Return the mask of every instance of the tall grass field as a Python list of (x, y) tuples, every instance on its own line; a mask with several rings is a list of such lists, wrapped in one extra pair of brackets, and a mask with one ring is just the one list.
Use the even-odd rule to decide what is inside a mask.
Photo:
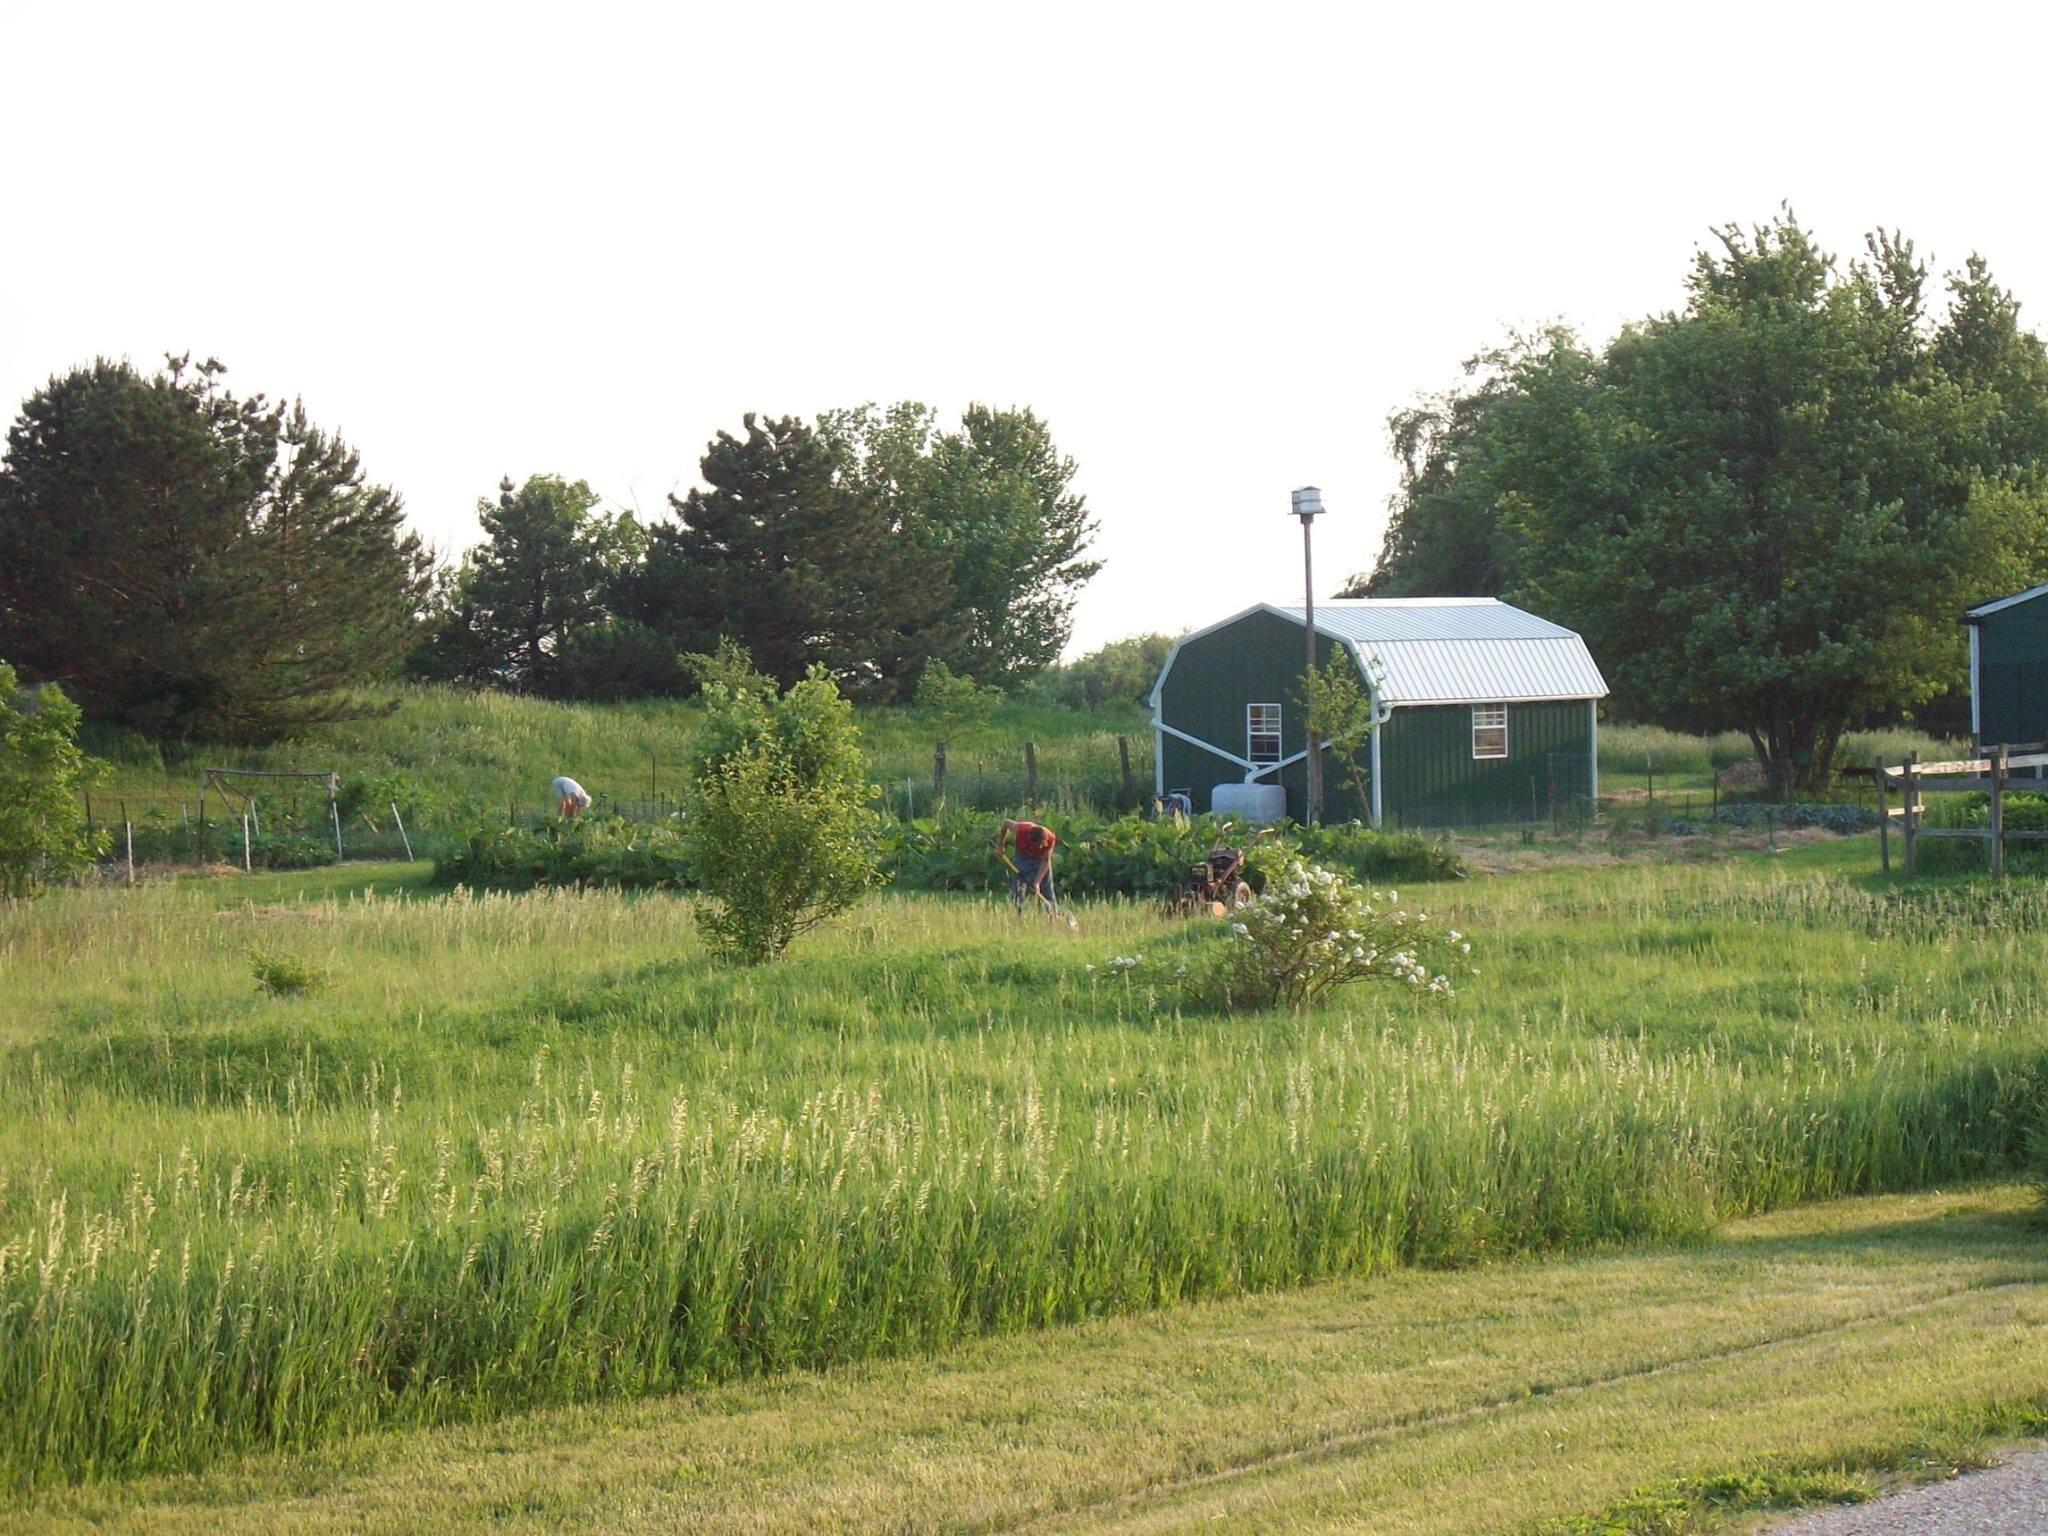
[(1174, 968), (1214, 931), (1125, 903), (1084, 906), (1078, 934), (974, 897), (881, 897), (769, 970), (734, 971), (702, 954), (686, 897), (549, 891), (507, 896), (434, 893), (417, 865), (70, 890), (0, 919), (0, 1483), (17, 1488), (205, 1465), (249, 1449), (309, 1447), (355, 1429), (446, 1421), (946, 1345), (967, 1338), (1348, 1274), (1697, 1234), (1725, 1215), (1834, 1195), (1925, 1187), (2021, 1167), (2048, 1078), (2048, 896), (2037, 887), (1888, 889), (1850, 878), (1867, 847), (1824, 843), (1771, 862), (1573, 869), (1402, 891), (1473, 936), (1477, 969), (1452, 1001), (1368, 990), (1306, 1014), (1193, 1013), (1175, 1005)]

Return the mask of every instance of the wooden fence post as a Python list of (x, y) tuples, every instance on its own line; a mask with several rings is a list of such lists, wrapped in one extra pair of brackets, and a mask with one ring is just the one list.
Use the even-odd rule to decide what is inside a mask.
[(242, 818), (242, 836), (245, 873), (252, 873), (250, 818), (249, 814), (245, 811)]
[(335, 844), (337, 862), (342, 861), (344, 857), (342, 841), (342, 832), (338, 812), (338, 801), (330, 798), (330, 812)]
[(133, 847), (132, 824), (126, 817), (124, 807), (124, 831), (126, 846), (127, 885), (133, 886), (136, 881)]
[(934, 746), (933, 769), (933, 799), (935, 804), (944, 798), (947, 763), (947, 743), (943, 740), (937, 740)]
[(1916, 766), (1918, 754), (1916, 750), (1909, 753), (1903, 769), (1903, 791), (1902, 795), (1904, 850), (1904, 874), (1909, 880), (1916, 876), (1917, 805), (1918, 795)]
[(1989, 827), (1990, 849), (1989, 861), (1991, 877), (1994, 881), (2003, 879), (2005, 864), (2003, 798), (2006, 775), (2006, 748), (2001, 744), (1991, 750), (1990, 823)]
[(1134, 809), (1137, 803), (1128, 740), (1120, 734), (1117, 739), (1120, 759), (1122, 782), (1122, 801), (1124, 809)]
[(1027, 778), (1026, 791), (1026, 802), (1027, 807), (1036, 805), (1038, 790), (1038, 776), (1035, 744), (1027, 740), (1024, 744), (1024, 751)]
[(1887, 772), (1881, 756), (1876, 762), (1873, 769), (1879, 824), (1880, 863), (1882, 874), (1889, 875), (1891, 870)]

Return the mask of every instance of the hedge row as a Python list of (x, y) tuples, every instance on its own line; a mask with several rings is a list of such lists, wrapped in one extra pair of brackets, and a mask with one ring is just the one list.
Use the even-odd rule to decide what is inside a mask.
[[(627, 889), (683, 889), (692, 884), (682, 853), (680, 832), (673, 824), (639, 824), (616, 819), (593, 819), (541, 829), (505, 826), (480, 826), (443, 851), (436, 861), (436, 880), (478, 889), (517, 890), (545, 886), (588, 886)], [(1073, 896), (1155, 895), (1181, 882), (1218, 840), (1243, 844), (1252, 830), (1210, 817), (1151, 819), (1049, 814), (1046, 819), (1061, 840), (1054, 871), (1059, 890)], [(877, 843), (877, 860), (885, 882), (901, 890), (990, 892), (1005, 885), (1009, 874), (995, 853), (995, 818), (964, 813), (883, 824)], [(1274, 834), (1281, 843), (1366, 882), (1441, 880), (1462, 877), (1463, 866), (1450, 848), (1413, 833), (1377, 833), (1356, 825), (1309, 829), (1283, 824)]]

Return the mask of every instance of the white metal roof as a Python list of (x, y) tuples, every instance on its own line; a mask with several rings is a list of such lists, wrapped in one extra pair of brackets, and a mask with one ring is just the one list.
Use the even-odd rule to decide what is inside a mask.
[[(1316, 631), (1346, 644), (1365, 669), (1379, 676), (1382, 699), (1389, 705), (1496, 702), (1605, 697), (1609, 690), (1582, 639), (1575, 632), (1492, 598), (1408, 598), (1404, 599), (1339, 599), (1315, 604)], [(1263, 609), (1300, 625), (1305, 619), (1302, 605), (1260, 604), (1183, 638), (1169, 655), (1154, 691), (1154, 703), (1182, 644)]]
[(2043, 583), (2009, 596), (1983, 603), (1966, 610), (1965, 622), (1971, 621), (2048, 594), (2048, 583)]

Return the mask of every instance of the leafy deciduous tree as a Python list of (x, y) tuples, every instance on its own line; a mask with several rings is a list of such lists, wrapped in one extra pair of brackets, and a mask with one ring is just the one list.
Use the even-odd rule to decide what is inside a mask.
[(1904, 239), (1878, 234), (1844, 271), (1789, 214), (1753, 232), (1730, 226), (1696, 259), (1685, 309), (1632, 325), (1596, 355), (1559, 332), (1497, 354), (1485, 383), (1464, 400), (1428, 408), (1427, 444), (1389, 533), (1387, 574), (1366, 584), (1372, 592), (1413, 591), (1455, 570), (1584, 632), (1624, 710), (1677, 727), (1745, 730), (1774, 791), (1818, 792), (1830, 781), (1841, 732), (1861, 720), (1897, 716), (1956, 686), (1966, 650), (1958, 613), (1970, 602), (2038, 579), (2048, 555), (2048, 354), (1977, 259), (1949, 280), (1946, 315), (1927, 314), (1927, 269)]
[(1175, 639), (1171, 636), (1149, 632), (1112, 641), (1072, 661), (1051, 667), (1031, 684), (1033, 694), (1065, 707), (1094, 709), (1104, 705), (1146, 703)]
[(871, 404), (822, 416), (819, 431), (839, 454), (847, 476), (877, 499), (917, 553), (920, 572), (943, 575), (950, 588), (949, 610), (957, 627), (939, 654), (954, 672), (994, 686), (1014, 687), (1055, 661), (1071, 633), (1071, 611), (1080, 589), (1101, 567), (1084, 556), (1095, 528), (1082, 498), (1071, 490), (1076, 464), (1058, 451), (1047, 425), (1028, 409), (1003, 410), (977, 404), (968, 407), (956, 432), (939, 432), (932, 410), (911, 401), (881, 409)]

